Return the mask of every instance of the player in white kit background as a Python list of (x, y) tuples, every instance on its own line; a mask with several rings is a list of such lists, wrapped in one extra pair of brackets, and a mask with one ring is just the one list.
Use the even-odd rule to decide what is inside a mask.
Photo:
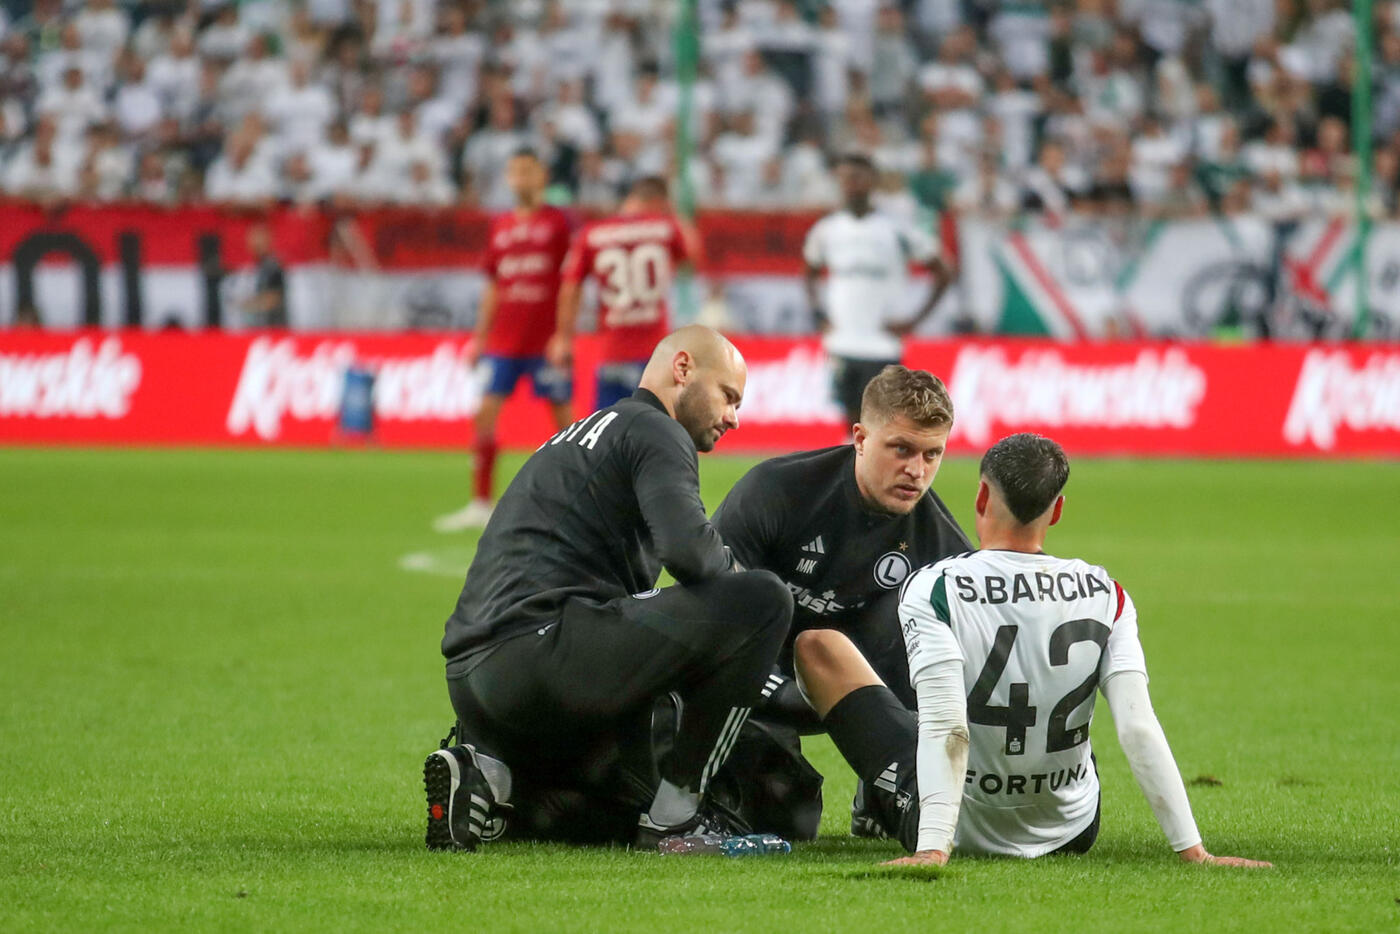
[[(855, 154), (844, 157), (837, 168), (844, 206), (819, 220), (808, 233), (803, 248), (807, 296), (833, 367), (833, 390), (849, 426), (859, 421), (863, 388), (887, 365), (900, 363), (903, 337), (913, 332), (932, 312), (954, 276), (941, 257), (938, 241), (928, 232), (875, 210), (871, 200), (877, 176), (870, 158)], [(922, 305), (910, 316), (905, 307), (907, 275), (910, 263), (927, 269), (933, 282)], [(826, 274), (825, 295), (820, 288), (820, 276)]]
[(1125, 590), (1101, 567), (1044, 553), (1045, 534), (1061, 517), (1070, 466), (1059, 444), (1040, 436), (1020, 433), (1001, 440), (984, 455), (976, 500), (976, 528), (981, 550), (938, 562), (913, 574), (904, 586), (899, 610), (918, 707), (917, 716), (904, 710), (849, 639), (831, 630), (811, 630), (799, 636), (795, 651), (798, 680), (844, 756), (871, 790), (882, 828), (914, 854), (895, 862), (944, 864), (953, 850), (1031, 858), (1054, 852), (1087, 852), (1098, 834), (1100, 789), (1089, 737), (1096, 690), (1105, 694), (1125, 756), (1169, 843), (1184, 861), (1239, 866), (1268, 866), (1262, 862), (1210, 855), (1202, 844), (1180, 775), (1150, 701), (1136, 608)]

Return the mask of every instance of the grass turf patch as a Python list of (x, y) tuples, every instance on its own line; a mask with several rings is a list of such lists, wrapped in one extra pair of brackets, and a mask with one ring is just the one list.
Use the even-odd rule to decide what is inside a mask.
[[(486, 930), (917, 930), (934, 924), (989, 930), (1185, 927), (1326, 930), (1389, 930), (1400, 924), (1396, 845), (1400, 806), (1396, 607), (1400, 474), (1389, 464), (1077, 461), (1052, 550), (1104, 563), (1136, 597), (1156, 707), (1187, 780), (1197, 818), (1211, 850), (1275, 860), (1275, 871), (1247, 873), (1180, 865), (1169, 852), (1117, 749), (1105, 704), (1092, 731), (1105, 789), (1103, 831), (1091, 855), (1025, 862), (962, 859), (921, 885), (875, 866), (899, 853), (892, 844), (845, 837), (852, 776), (824, 738), (808, 743), (811, 759), (827, 776), (823, 838), (783, 858), (689, 859), (548, 845), (502, 844), (472, 855), (423, 851), (420, 763), (451, 720), (436, 646), (474, 539), (434, 535), (427, 521), (466, 499), (468, 461), (459, 455), (389, 452), (0, 450), (0, 616), (4, 685), (0, 744), (0, 929), (413, 929), (465, 925)], [(976, 464), (949, 461), (935, 486), (966, 524)], [(706, 502), (713, 508), (751, 461), (702, 458)]]

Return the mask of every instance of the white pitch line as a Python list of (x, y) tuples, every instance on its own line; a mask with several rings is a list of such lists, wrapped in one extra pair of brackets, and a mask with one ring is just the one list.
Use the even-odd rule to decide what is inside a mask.
[(401, 570), (413, 573), (420, 573), (461, 579), (465, 576), (473, 553), (472, 549), (443, 549), (445, 550), (411, 552), (401, 556), (397, 563)]

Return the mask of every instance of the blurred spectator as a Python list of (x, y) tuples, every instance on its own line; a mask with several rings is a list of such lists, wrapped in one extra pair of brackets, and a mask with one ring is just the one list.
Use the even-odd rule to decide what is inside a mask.
[(348, 128), (350, 137), (356, 144), (377, 143), (386, 138), (392, 130), (392, 117), (385, 112), (383, 93), (377, 83), (368, 83), (361, 92), (356, 110), (350, 117)]
[(241, 117), (252, 110), (264, 107), (286, 93), (289, 83), (289, 72), (285, 62), (271, 53), (267, 36), (258, 33), (248, 41), (244, 55), (233, 62), (221, 79), (219, 91), (224, 106), (232, 116)]
[(18, 147), (6, 166), (3, 187), (7, 194), (48, 202), (75, 194), (77, 187), (78, 153), (60, 146), (56, 120), (50, 116), (41, 116), (37, 122), (33, 137)]
[(122, 57), (118, 67), (119, 84), (112, 101), (112, 116), (124, 137), (129, 140), (139, 140), (152, 134), (162, 118), (163, 108), (159, 92), (149, 79), (145, 61), (133, 52), (127, 52)]
[(726, 128), (714, 141), (711, 151), (721, 176), (720, 197), (723, 204), (730, 207), (741, 208), (759, 198), (766, 185), (764, 179), (765, 167), (778, 156), (779, 150), (772, 138), (758, 132), (757, 121), (752, 111), (741, 111), (726, 118)]
[(266, 225), (260, 223), (250, 226), (247, 236), (247, 244), (254, 261), (252, 294), (240, 302), (239, 309), (243, 315), (245, 326), (256, 328), (286, 327), (288, 323), (287, 292), (285, 272), (272, 250), (271, 233)]
[(442, 29), (432, 40), (427, 54), (438, 66), (442, 93), (455, 101), (466, 102), (475, 98), (478, 90), (478, 75), (487, 51), (486, 38), (478, 31), (472, 30), (466, 6), (454, 4), (441, 9)]
[(790, 86), (770, 70), (756, 49), (744, 53), (739, 77), (727, 86), (721, 83), (720, 89), (721, 109), (728, 114), (746, 111), (752, 114), (754, 122), (754, 132), (767, 138), (775, 144), (781, 143), (785, 133), (787, 122), (794, 109), (794, 96)]
[(919, 80), (926, 102), (939, 115), (939, 132), (944, 143), (953, 146), (973, 146), (980, 136), (980, 120), (977, 111), (985, 89), (984, 80), (972, 63), (972, 56), (975, 50), (975, 38), (971, 28), (965, 26), (944, 38), (939, 48), (938, 59), (921, 69)]
[(1000, 7), (991, 19), (988, 30), (989, 36), (997, 48), (1003, 64), (1017, 81), (1029, 81), (1047, 72), (1049, 65), (1050, 21), (1047, 8), (1038, 4), (1019, 4), (1009, 3)]
[(393, 131), (383, 138), (376, 153), (376, 158), (381, 164), (379, 170), (385, 178), (391, 180), (396, 194), (395, 200), (401, 200), (397, 195), (398, 186), (409, 184), (415, 172), (415, 165), (426, 165), (431, 176), (436, 177), (445, 171), (445, 158), (441, 146), (419, 125), (415, 112), (406, 109), (395, 116)]
[(906, 106), (919, 63), (916, 53), (908, 37), (903, 15), (897, 6), (882, 6), (877, 17), (877, 30), (873, 41), (874, 59), (868, 80), (868, 93), (873, 110), (877, 116), (897, 114)]
[(994, 80), (994, 91), (986, 102), (987, 111), (996, 118), (1000, 126), (1003, 146), (1002, 165), (1014, 174), (1029, 164), (1035, 148), (1035, 127), (1043, 113), (1043, 104), (1039, 93), (1021, 88), (1009, 71), (1002, 70)]
[(1025, 196), (1028, 207), (1045, 211), (1055, 215), (1064, 215), (1070, 208), (1074, 200), (1086, 194), (1089, 188), (1088, 179), (1067, 162), (1063, 146), (1054, 139), (1047, 139), (1041, 145), (1036, 164), (1026, 172), (1024, 182)]
[[(963, 0), (714, 0), (702, 4), (701, 60), (691, 99), (689, 182), (701, 202), (770, 210), (825, 206), (835, 195), (829, 163), (850, 148), (866, 153), (881, 168), (882, 203), (906, 211), (911, 201), (892, 187), (902, 177), (919, 204), (992, 214), (1083, 209), (1175, 216), (1260, 205), (1277, 217), (1293, 211), (1295, 188), (1314, 210), (1335, 214), (1354, 193), (1359, 166), (1351, 141), (1357, 36), (1342, 0), (1057, 0), (1032, 4)], [(675, 141), (681, 94), (675, 70), (672, 8), (649, 0), (490, 0), (150, 0), (35, 0), (0, 31), (0, 176), (47, 198), (132, 196), (164, 203), (199, 195), (247, 200), (468, 203), (498, 208), (510, 205), (500, 174), (505, 158), (521, 144), (536, 146), (550, 167), (554, 196), (605, 206), (638, 174), (680, 171)], [(1394, 202), (1389, 177), (1400, 151), (1400, 2), (1382, 0), (1375, 10), (1373, 124), (1381, 208)]]
[[(183, 120), (192, 116), (199, 99), (202, 66), (195, 54), (194, 39), (185, 29), (177, 29), (170, 35), (168, 48), (152, 58), (146, 73), (147, 82), (157, 95), (164, 114)], [(138, 52), (137, 57), (145, 60)]]
[(960, 182), (951, 197), (951, 205), (961, 212), (980, 215), (997, 220), (1009, 218), (1021, 207), (1020, 193), (1001, 170), (996, 153), (988, 151), (981, 154), (977, 171)]
[(145, 153), (141, 158), (131, 190), (131, 195), (138, 200), (154, 204), (167, 205), (174, 203), (177, 195), (177, 190), (171, 176), (171, 169), (165, 156), (157, 149)]
[(315, 143), (323, 137), (325, 128), (335, 117), (336, 105), (329, 91), (323, 85), (311, 83), (311, 65), (305, 61), (294, 60), (287, 70), (288, 84), (273, 96), (264, 100), (263, 112), (283, 145), (290, 149), (300, 149)]
[(409, 163), (407, 179), (395, 189), (395, 201), (404, 204), (415, 204), (438, 207), (450, 205), (455, 199), (456, 194), (451, 184), (443, 175), (434, 162), (419, 158)]
[[(581, 81), (565, 81), (560, 84), (553, 99), (534, 109), (531, 116), (531, 127), (537, 137), (552, 136), (558, 144), (566, 145), (579, 152), (597, 150), (602, 141), (597, 119), (584, 102), (584, 89)], [(552, 128), (546, 133), (545, 125)]]
[(86, 0), (82, 10), (73, 18), (73, 24), (82, 47), (90, 53), (104, 57), (109, 62), (114, 62), (124, 47), (130, 32), (130, 23), (127, 13), (116, 6), (115, 0)]
[(211, 201), (256, 205), (272, 200), (278, 195), (277, 176), (265, 159), (256, 158), (256, 140), (243, 133), (235, 133), (228, 138), (223, 153), (209, 168), (205, 182), (205, 197)]
[(54, 90), (66, 82), (68, 72), (76, 69), (85, 85), (95, 88), (100, 95), (110, 83), (113, 60), (104, 54), (83, 48), (80, 34), (75, 24), (70, 21), (64, 25), (59, 35), (59, 45), (57, 49), (40, 51), (35, 62), (35, 72), (41, 93)]
[(101, 201), (113, 201), (123, 198), (129, 190), (133, 175), (133, 156), (131, 150), (122, 144), (120, 135), (113, 124), (97, 124), (89, 130), (87, 136), (87, 148), (79, 168), (78, 193), (84, 200)]
[(527, 137), (517, 126), (517, 113), (515, 101), (509, 94), (502, 92), (491, 102), (487, 126), (473, 134), (466, 143), (462, 156), (462, 169), (470, 177), (483, 206), (491, 210), (507, 210), (513, 202), (513, 197), (504, 179), (504, 170), (510, 154), (530, 143)]
[(20, 35), (26, 40), (26, 44), (35, 56), (50, 52), (59, 48), (65, 23), (62, 0), (35, 0), (28, 14), (16, 20), (13, 26), (13, 33)]
[(35, 106), (36, 114), (52, 117), (56, 123), (59, 145), (63, 147), (80, 146), (82, 138), (90, 126), (107, 119), (107, 109), (103, 102), (100, 92), (90, 84), (80, 67), (72, 65), (65, 70), (60, 84), (41, 93)]
[(218, 7), (214, 22), (200, 33), (197, 45), (199, 53), (203, 56), (224, 61), (231, 61), (239, 57), (248, 44), (249, 36), (248, 32), (238, 19), (238, 7), (233, 3), (225, 3)]
[(341, 193), (348, 193), (356, 173), (358, 156), (347, 127), (343, 121), (338, 120), (330, 125), (324, 138), (314, 143), (305, 153), (306, 164), (310, 174), (305, 200), (324, 200)]
[(1291, 123), (1282, 119), (1269, 120), (1263, 139), (1246, 144), (1242, 154), (1245, 167), (1253, 174), (1262, 179), (1272, 174), (1287, 179), (1295, 179), (1299, 173), (1299, 158), (1294, 143), (1294, 129)]
[(1130, 172), (1130, 182), (1135, 200), (1141, 205), (1159, 208), (1168, 197), (1174, 168), (1184, 166), (1187, 153), (1179, 141), (1168, 134), (1158, 118), (1150, 116), (1143, 121), (1141, 130), (1131, 142), (1132, 166)]
[(188, 28), (177, 21), (177, 7), (173, 4), (161, 4), (150, 10), (132, 35), (130, 49), (139, 57), (148, 62), (169, 52), (176, 35), (182, 33), (188, 36)]
[(0, 99), (23, 108), (33, 101), (37, 91), (37, 82), (34, 71), (29, 62), (30, 48), (29, 40), (16, 28), (0, 38)]
[(850, 39), (840, 28), (834, 8), (828, 5), (822, 7), (819, 14), (819, 26), (814, 39), (815, 48), (813, 64), (813, 97), (818, 113), (828, 118), (842, 111), (846, 105), (850, 89), (850, 75), (853, 65)]

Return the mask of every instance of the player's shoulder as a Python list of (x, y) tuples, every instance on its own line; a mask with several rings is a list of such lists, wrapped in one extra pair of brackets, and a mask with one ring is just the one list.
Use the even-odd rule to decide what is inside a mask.
[(946, 624), (950, 624), (951, 618), (948, 602), (948, 573), (957, 569), (959, 559), (966, 558), (965, 554), (945, 558), (919, 568), (906, 579), (900, 590), (900, 605), (907, 611), (921, 606), (926, 611), (931, 610), (934, 618)]
[(1132, 607), (1132, 600), (1122, 585), (1105, 566), (1096, 564), (1079, 558), (1066, 559), (1066, 569), (1075, 576), (1077, 581), (1083, 581), (1082, 595), (1088, 597), (1098, 594), (1103, 594), (1114, 608), (1114, 620), (1120, 619), (1126, 607)]
[(995, 569), (995, 559), (988, 559), (989, 552), (969, 547), (967, 550), (942, 558), (925, 566), (921, 571), (926, 571), (930, 577), (941, 577), (945, 575), (964, 575), (983, 573)]
[(788, 484), (801, 484), (810, 490), (811, 484), (826, 481), (837, 481), (843, 478), (853, 459), (853, 447), (847, 443), (830, 447), (796, 452), (766, 459), (749, 470), (743, 479)]
[(551, 225), (567, 230), (571, 230), (577, 226), (576, 219), (573, 214), (561, 207), (554, 205), (546, 205), (541, 208), (543, 218)]
[(964, 567), (967, 559), (975, 555), (974, 550), (955, 554), (924, 565), (913, 572), (904, 584), (904, 592), (914, 591), (927, 593), (932, 590), (936, 583), (950, 571), (955, 571)]
[(683, 426), (662, 408), (657, 406), (641, 395), (633, 395), (614, 404), (608, 411), (614, 412), (622, 419), (628, 435), (644, 444), (651, 443), (678, 446), (694, 454), (694, 443)]

